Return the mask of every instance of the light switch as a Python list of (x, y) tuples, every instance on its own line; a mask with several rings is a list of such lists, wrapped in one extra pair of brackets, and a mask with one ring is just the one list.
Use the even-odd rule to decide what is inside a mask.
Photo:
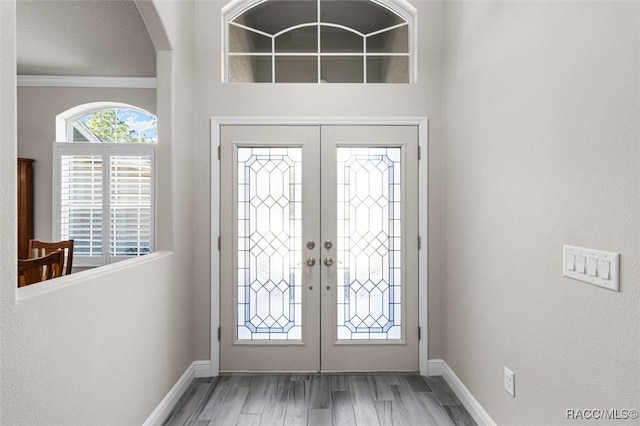
[(596, 276), (597, 268), (597, 263), (598, 263), (597, 259), (589, 257), (587, 260), (587, 272), (590, 276), (594, 277)]
[(609, 279), (610, 271), (610, 262), (601, 260), (599, 260), (598, 263), (598, 277), (602, 279), (607, 280)]
[(581, 281), (593, 285), (598, 286), (615, 291), (620, 291), (619, 265), (620, 259), (620, 254), (579, 247), (563, 245), (563, 276)]

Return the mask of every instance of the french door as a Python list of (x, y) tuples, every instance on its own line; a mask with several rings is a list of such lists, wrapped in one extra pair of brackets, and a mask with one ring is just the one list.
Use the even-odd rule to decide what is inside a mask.
[(418, 371), (418, 205), (417, 173), (418, 131), (414, 126), (221, 126), (221, 306), (220, 371)]

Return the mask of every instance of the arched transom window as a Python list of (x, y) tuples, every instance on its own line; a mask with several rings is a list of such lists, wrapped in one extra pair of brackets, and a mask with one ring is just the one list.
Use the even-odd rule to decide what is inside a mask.
[(124, 107), (114, 107), (95, 110), (81, 115), (67, 121), (67, 141), (74, 142), (113, 143), (157, 143), (157, 120), (155, 116), (141, 110)]
[(296, 83), (409, 83), (412, 79), (413, 15), (388, 1), (360, 0), (267, 0), (260, 2), (251, 2), (250, 6), (230, 14), (226, 20), (226, 82)]

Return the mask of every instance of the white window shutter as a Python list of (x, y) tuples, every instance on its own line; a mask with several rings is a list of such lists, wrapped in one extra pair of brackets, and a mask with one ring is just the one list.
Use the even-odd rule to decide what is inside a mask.
[(62, 240), (74, 239), (74, 255), (81, 256), (102, 257), (103, 205), (103, 157), (99, 155), (61, 155), (60, 160), (60, 236)]
[(110, 157), (110, 235), (109, 253), (110, 257), (131, 256), (137, 256), (149, 253), (152, 249), (152, 191), (152, 160), (151, 155), (117, 155)]

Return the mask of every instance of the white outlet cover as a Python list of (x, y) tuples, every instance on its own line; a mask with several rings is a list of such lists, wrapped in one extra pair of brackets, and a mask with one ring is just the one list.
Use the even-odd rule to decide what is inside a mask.
[(504, 367), (504, 387), (507, 392), (512, 396), (515, 397), (515, 376), (513, 372), (506, 367)]

